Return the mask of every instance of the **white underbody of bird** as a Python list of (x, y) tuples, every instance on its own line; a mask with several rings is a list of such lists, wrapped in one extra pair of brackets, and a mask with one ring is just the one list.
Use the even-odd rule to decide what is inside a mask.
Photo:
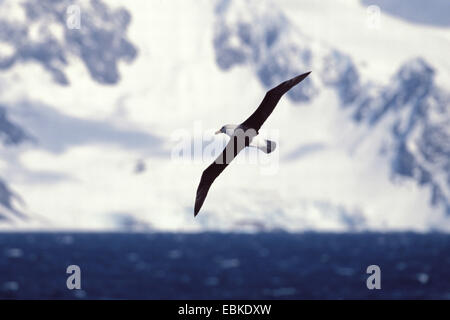
[(255, 147), (266, 153), (270, 153), (274, 151), (276, 147), (276, 143), (272, 141), (263, 139), (258, 137), (259, 130), (264, 122), (268, 118), (283, 95), (288, 91), (307, 77), (311, 72), (307, 72), (284, 82), (268, 91), (261, 103), (252, 115), (242, 123), (238, 125), (234, 125), (230, 124), (222, 126), (222, 128), (215, 133), (218, 134), (222, 133), (229, 136), (230, 140), (222, 152), (210, 166), (204, 170), (197, 190), (194, 211), (194, 217), (198, 214), (205, 200), (212, 183), (240, 152), (247, 147)]
[(276, 148), (276, 142), (262, 138), (258, 134), (254, 135), (250, 135), (251, 131), (251, 128), (242, 128), (238, 125), (234, 124), (228, 124), (223, 126), (220, 130), (216, 131), (215, 134), (221, 134), (221, 133), (225, 134), (231, 138), (236, 135), (238, 141), (242, 141), (242, 137), (243, 135), (245, 140), (245, 131), (250, 130), (247, 135), (250, 140), (249, 147), (254, 147), (265, 153), (269, 153), (273, 152)]

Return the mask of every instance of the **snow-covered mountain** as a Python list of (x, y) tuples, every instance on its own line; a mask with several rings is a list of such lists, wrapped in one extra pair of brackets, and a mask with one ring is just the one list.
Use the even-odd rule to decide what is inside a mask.
[(2, 140), (3, 145), (7, 146), (10, 145), (16, 145), (30, 138), (28, 136), (24, 130), (15, 123), (11, 122), (4, 107), (0, 105), (0, 136)]
[[(370, 84), (363, 84), (356, 66), (348, 55), (337, 50), (314, 44), (312, 40), (295, 30), (283, 14), (273, 5), (261, 8), (260, 2), (256, 1), (241, 2), (225, 0), (219, 2), (216, 8), (217, 20), (215, 40), (216, 57), (218, 65), (225, 70), (240, 64), (250, 64), (263, 85), (268, 89), (285, 79), (300, 73), (304, 70), (320, 70), (322, 85), (334, 87), (342, 107), (353, 109), (352, 118), (363, 125), (368, 125), (371, 130), (377, 130), (377, 122), (388, 122), (381, 128), (390, 144), (381, 146), (390, 154), (387, 160), (391, 162), (393, 174), (413, 178), (420, 184), (427, 184), (432, 188), (431, 204), (442, 208), (450, 216), (450, 125), (450, 104), (449, 93), (436, 86), (434, 79), (435, 69), (422, 58), (418, 58), (405, 62), (395, 74), (389, 83), (381, 87)], [(306, 80), (304, 85), (292, 90), (289, 95), (294, 102), (311, 101), (319, 90), (312, 79)]]
[[(98, 0), (80, 2), (81, 30), (66, 27), (67, 9), (74, 1), (46, 1), (0, 2), (0, 135), (4, 144), (0, 150), (0, 203), (8, 213), (0, 216), (27, 215), (13, 223), (3, 220), (3, 228), (60, 228), (146, 230), (262, 230), (273, 229), (296, 230), (450, 230), (450, 142), (449, 70), (439, 53), (450, 50), (450, 30), (443, 28), (432, 30), (383, 15), (380, 29), (368, 30), (366, 8), (358, 1), (328, 1), (324, 6), (347, 17), (345, 21), (308, 1), (294, 5), (290, 2), (218, 0), (192, 3), (188, 1), (104, 2)], [(240, 155), (215, 183), (199, 216), (193, 220), (192, 207), (196, 188), (202, 171), (225, 142), (211, 133), (224, 124), (243, 121), (259, 103), (267, 89), (290, 77), (309, 70), (314, 71), (301, 85), (291, 90), (262, 129), (261, 134), (276, 139), (280, 148), (269, 156), (250, 152)], [(182, 150), (184, 158), (174, 158), (180, 145), (189, 146)], [(417, 38), (429, 41), (427, 48), (417, 44)], [(199, 145), (203, 155), (190, 154)], [(208, 143), (214, 145), (213, 152), (206, 152)], [(256, 164), (247, 160), (256, 157)]]
[(50, 73), (55, 81), (62, 85), (69, 85), (69, 80), (64, 70), (69, 63), (69, 56), (77, 56), (84, 64), (93, 79), (103, 84), (114, 84), (119, 80), (118, 61), (122, 60), (131, 61), (136, 57), (137, 49), (124, 37), (131, 17), (126, 9), (111, 10), (106, 4), (98, 0), (77, 3), (80, 9), (80, 18), (82, 12), (83, 28), (77, 29), (67, 28), (70, 11), (68, 8), (75, 3), (69, 0), (48, 1), (48, 0), (38, 2), (32, 1), (2, 1), (2, 8), (0, 19), (0, 41), (2, 45), (3, 53), (0, 57), (0, 69), (8, 69), (19, 63), (35, 62), (41, 65), (46, 71)]
[[(11, 191), (7, 184), (0, 178), (0, 220), (4, 220), (4, 222), (11, 223), (11, 219), (18, 218), (23, 218), (26, 216), (14, 205), (15, 201), (21, 199), (15, 193)], [(4, 107), (0, 106), (0, 136), (4, 146), (9, 146), (16, 145), (30, 138), (27, 135), (24, 130), (9, 120)]]
[(420, 57), (402, 65), (389, 84), (381, 89), (376, 95), (365, 96), (356, 103), (354, 114), (354, 119), (368, 125), (372, 131), (381, 130), (386, 132), (385, 142), (382, 147), (391, 164), (393, 174), (398, 175), (416, 180), (418, 184), (431, 187), (430, 203), (450, 215), (450, 100), (449, 92), (437, 87), (434, 80), (435, 69)]

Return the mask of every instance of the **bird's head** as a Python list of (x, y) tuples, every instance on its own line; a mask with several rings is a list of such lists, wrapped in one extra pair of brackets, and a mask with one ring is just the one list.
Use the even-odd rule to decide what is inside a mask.
[(226, 134), (230, 136), (232, 136), (235, 130), (238, 126), (236, 125), (231, 124), (227, 124), (227, 125), (222, 126), (219, 130), (215, 132), (215, 134), (219, 134), (222, 133)]

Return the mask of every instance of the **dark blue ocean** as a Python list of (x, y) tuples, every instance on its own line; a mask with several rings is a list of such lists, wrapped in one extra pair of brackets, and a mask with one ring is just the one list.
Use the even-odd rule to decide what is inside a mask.
[[(450, 236), (445, 234), (379, 233), (335, 234), (311, 233), (294, 234), (284, 233), (234, 234), (211, 233), (185, 234), (151, 233), (147, 234), (99, 233), (4, 233), (0, 235), (0, 298), (7, 299), (450, 299)], [(66, 285), (67, 276), (66, 269), (69, 265), (78, 265), (81, 270), (81, 290), (69, 290)], [(369, 276), (366, 271), (368, 265), (379, 265), (381, 272), (381, 290), (367, 290), (366, 280)]]

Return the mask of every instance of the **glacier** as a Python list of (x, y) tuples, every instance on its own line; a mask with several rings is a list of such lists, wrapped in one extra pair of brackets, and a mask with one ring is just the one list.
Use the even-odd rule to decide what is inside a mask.
[[(81, 1), (81, 31), (65, 29), (65, 9), (71, 1), (26, 1), (23, 6), (7, 1), (1, 2), (0, 63), (0, 133), (2, 140), (0, 166), (1, 217), (15, 217), (1, 220), (0, 227), (5, 229), (158, 230), (179, 231), (230, 230), (343, 231), (381, 230), (450, 231), (450, 152), (448, 70), (436, 52), (449, 50), (445, 41), (425, 49), (415, 47), (416, 37), (440, 39), (446, 36), (443, 30), (430, 31), (391, 17), (383, 17), (383, 23), (389, 27), (371, 35), (364, 30), (364, 8), (359, 1), (329, 5), (348, 11), (362, 30), (354, 31), (354, 47), (348, 47), (345, 36), (312, 27), (319, 23), (327, 25), (327, 14), (313, 15), (315, 7), (306, 2), (294, 10), (288, 2), (219, 0), (212, 3), (204, 1), (196, 5), (188, 1), (136, 3)], [(262, 175), (256, 166), (240, 160), (229, 168), (211, 191), (203, 213), (194, 220), (192, 211), (195, 189), (202, 171), (212, 158), (175, 161), (169, 156), (176, 143), (176, 132), (185, 132), (192, 146), (200, 141), (194, 127), (200, 122), (205, 136), (212, 141), (212, 132), (222, 125), (245, 119), (257, 105), (267, 89), (294, 75), (309, 70), (314, 70), (307, 80), (287, 95), (261, 131), (262, 135), (276, 134), (280, 148), (264, 164), (276, 164), (277, 171), (270, 175)], [(408, 44), (409, 50), (394, 50), (381, 54), (369, 53), (357, 43), (371, 44), (394, 37), (389, 28), (402, 30), (401, 40)]]

